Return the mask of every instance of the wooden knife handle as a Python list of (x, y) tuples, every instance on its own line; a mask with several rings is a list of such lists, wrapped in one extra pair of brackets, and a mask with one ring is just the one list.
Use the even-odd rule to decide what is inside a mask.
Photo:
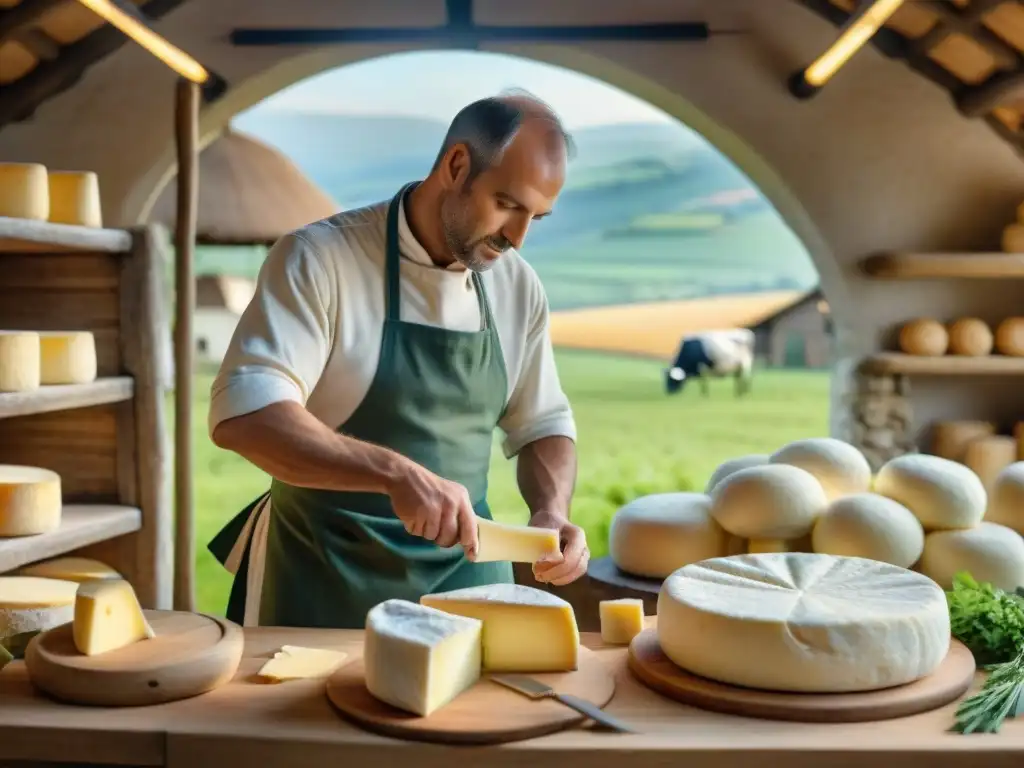
[(586, 716), (606, 728), (623, 733), (634, 733), (634, 729), (612, 716), (606, 713), (600, 708), (585, 699), (569, 694), (556, 694), (555, 698), (567, 706)]

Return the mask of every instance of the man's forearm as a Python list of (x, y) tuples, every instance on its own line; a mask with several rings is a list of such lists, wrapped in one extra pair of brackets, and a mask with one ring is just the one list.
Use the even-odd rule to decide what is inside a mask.
[(394, 479), (400, 475), (404, 458), (388, 449), (342, 435), (330, 429), (296, 402), (281, 402), (266, 407), (256, 412), (221, 422), (214, 430), (213, 441), (220, 447), (237, 453), (276, 479), (295, 486), (321, 489), (385, 493)]
[(517, 462), (517, 478), (520, 491), (533, 516), (539, 514), (568, 520), (570, 502), (574, 491), (577, 474), (577, 459), (574, 441), (564, 436), (553, 436), (538, 440), (525, 446), (519, 454)]

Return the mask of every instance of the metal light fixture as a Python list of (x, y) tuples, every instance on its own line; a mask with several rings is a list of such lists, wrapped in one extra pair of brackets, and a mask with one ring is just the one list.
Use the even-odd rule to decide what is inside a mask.
[(903, 4), (906, 0), (864, 0), (841, 28), (839, 37), (835, 41), (823, 54), (810, 65), (794, 74), (789, 83), (791, 92), (799, 98), (804, 99), (811, 97), (861, 48), (865, 45), (886, 22)]

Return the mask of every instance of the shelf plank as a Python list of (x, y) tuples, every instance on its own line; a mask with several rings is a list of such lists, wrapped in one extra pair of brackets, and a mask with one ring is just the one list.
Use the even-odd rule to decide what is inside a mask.
[(0, 574), (34, 562), (60, 556), (85, 546), (98, 543), (137, 531), (141, 528), (141, 511), (137, 508), (110, 505), (88, 504), (84, 505), (64, 505), (62, 513), (62, 521), (59, 528), (53, 532), (31, 536), (0, 538)]
[(874, 255), (864, 260), (861, 265), (864, 273), (873, 278), (898, 279), (931, 278), (991, 279), (1024, 279), (1024, 253), (927, 253), (889, 252)]
[(109, 377), (96, 379), (93, 383), (77, 385), (57, 385), (43, 386), (36, 390), (27, 392), (0, 393), (0, 418), (5, 418), (51, 412), (118, 402), (129, 400), (133, 397), (134, 383), (132, 377)]
[(1013, 357), (1001, 355), (992, 355), (981, 357), (958, 356), (950, 355), (935, 357), (917, 356), (891, 352), (870, 355), (862, 362), (861, 369), (866, 372), (877, 374), (895, 374), (945, 376), (972, 375), (977, 376), (1004, 375), (1024, 375), (1024, 357)]
[(131, 249), (132, 237), (128, 230), (99, 228), (60, 224), (0, 216), (0, 253), (51, 252), (93, 252), (126, 253)]

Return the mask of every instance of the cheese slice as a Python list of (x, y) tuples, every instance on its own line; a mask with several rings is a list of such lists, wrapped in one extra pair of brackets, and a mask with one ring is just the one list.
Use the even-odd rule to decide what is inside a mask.
[(950, 623), (945, 593), (931, 578), (900, 567), (862, 558), (806, 553), (783, 553), (718, 558), (686, 566), (663, 582), (658, 601), (658, 635), (662, 651), (678, 666), (694, 674), (733, 685), (766, 690), (827, 693), (869, 691), (909, 683), (932, 673), (947, 655), (950, 644)]
[(37, 390), (40, 385), (40, 338), (38, 333), (18, 331), (0, 331), (0, 392), (25, 392)]
[(80, 583), (97, 579), (121, 579), (121, 575), (111, 567), (97, 560), (81, 557), (64, 557), (29, 565), (19, 570), (19, 575), (61, 579)]
[(568, 602), (550, 593), (524, 585), (502, 583), (467, 588), (422, 596), (420, 603), (453, 614), (478, 619), (483, 622), (483, 668), (488, 671), (519, 672), (550, 672), (576, 670), (578, 664), (580, 639), (573, 608)]
[(47, 221), (50, 206), (47, 168), (43, 165), (36, 163), (0, 163), (0, 216), (32, 220)]
[(95, 341), (92, 332), (40, 332), (40, 380), (42, 385), (59, 385), (84, 384), (94, 382), (97, 376), (97, 357)]
[(0, 576), (0, 643), (7, 645), (6, 640), (16, 636), (40, 632), (71, 622), (74, 615), (75, 594), (79, 584), (69, 581), (23, 576)]
[(86, 581), (78, 586), (74, 607), (73, 634), (74, 643), (79, 652), (85, 655), (92, 656), (112, 651), (155, 636), (142, 611), (134, 591), (129, 582), (123, 579)]
[(48, 174), (49, 208), (49, 222), (92, 227), (102, 227), (102, 220), (98, 177), (95, 172), (83, 171), (51, 171)]
[(534, 563), (548, 556), (560, 556), (559, 534), (556, 530), (543, 528), (512, 525), (478, 517), (478, 547), (473, 562), (507, 561), (511, 562)]
[(328, 676), (347, 659), (348, 654), (338, 651), (285, 645), (268, 661), (263, 666), (258, 673), (258, 677), (267, 682), (278, 683), (289, 680)]
[(13, 465), (0, 465), (0, 536), (24, 536), (41, 534), (57, 529), (61, 523), (62, 503), (61, 478), (56, 472), (42, 468)]
[(448, 703), (477, 682), (481, 673), (481, 623), (476, 620), (448, 614), (426, 606), (399, 599), (391, 599), (374, 606), (367, 614), (364, 648), (365, 681), (368, 691), (377, 699), (405, 711), (426, 717)]
[(609, 644), (628, 645), (636, 635), (644, 630), (644, 608), (642, 599), (632, 598), (622, 598), (599, 601), (599, 607), (600, 629), (603, 642)]

